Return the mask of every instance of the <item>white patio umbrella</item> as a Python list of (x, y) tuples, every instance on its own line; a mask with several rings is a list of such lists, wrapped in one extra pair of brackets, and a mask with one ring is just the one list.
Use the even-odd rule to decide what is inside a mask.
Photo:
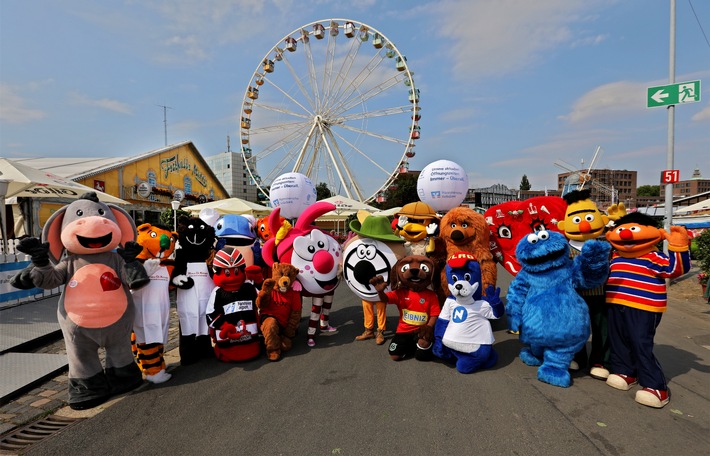
[(8, 180), (7, 192), (0, 196), (5, 198), (16, 197), (41, 198), (59, 198), (78, 199), (82, 194), (95, 191), (100, 201), (117, 204), (128, 204), (128, 202), (116, 197), (57, 175), (30, 167), (26, 165), (4, 158), (0, 158), (0, 180)]
[(1, 244), (3, 253), (7, 253), (7, 243), (5, 225), (5, 210), (6, 198), (16, 197), (37, 198), (58, 198), (77, 199), (83, 194), (89, 192), (95, 192), (100, 200), (107, 203), (122, 204), (128, 204), (128, 202), (108, 194), (96, 190), (60, 176), (24, 165), (5, 158), (0, 158), (0, 235), (3, 239)]
[(199, 213), (202, 209), (209, 208), (216, 210), (219, 214), (233, 214), (244, 215), (249, 214), (255, 217), (261, 217), (270, 214), (273, 209), (262, 205), (238, 198), (229, 198), (227, 199), (219, 200), (201, 204), (183, 207), (182, 210), (190, 212)]

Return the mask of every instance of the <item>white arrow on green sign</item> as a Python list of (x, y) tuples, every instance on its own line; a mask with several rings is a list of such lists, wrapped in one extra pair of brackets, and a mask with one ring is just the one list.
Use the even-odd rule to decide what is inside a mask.
[(647, 108), (695, 102), (699, 102), (701, 98), (700, 93), (700, 80), (684, 82), (662, 86), (651, 87), (647, 89)]

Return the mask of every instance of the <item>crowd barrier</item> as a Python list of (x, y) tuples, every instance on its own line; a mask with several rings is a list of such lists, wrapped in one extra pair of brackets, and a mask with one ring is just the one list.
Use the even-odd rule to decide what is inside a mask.
[(23, 269), (31, 264), (29, 256), (16, 250), (16, 246), (19, 240), (9, 238), (5, 247), (0, 241), (0, 309), (14, 306), (30, 302), (60, 294), (63, 287), (47, 290), (39, 288), (35, 288), (27, 290), (21, 290), (14, 287), (10, 284), (11, 278)]

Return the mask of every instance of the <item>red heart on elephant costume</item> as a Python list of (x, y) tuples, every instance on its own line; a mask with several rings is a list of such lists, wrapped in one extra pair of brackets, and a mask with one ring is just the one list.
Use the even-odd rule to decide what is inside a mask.
[(119, 289), (122, 285), (121, 281), (116, 275), (111, 272), (104, 272), (100, 278), (100, 283), (103, 291), (111, 291)]
[(553, 196), (540, 196), (521, 201), (511, 201), (492, 206), (484, 214), (491, 236), (491, 249), (496, 259), (504, 266), (506, 270), (514, 276), (519, 272), (520, 266), (515, 256), (515, 250), (520, 240), (529, 234), (541, 230), (558, 231), (557, 222), (564, 220), (567, 204), (561, 197)]

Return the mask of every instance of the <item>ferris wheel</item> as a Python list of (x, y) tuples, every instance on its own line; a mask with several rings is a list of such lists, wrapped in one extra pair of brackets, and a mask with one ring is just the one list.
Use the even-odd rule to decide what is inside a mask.
[(410, 157), (415, 156), (415, 142), (420, 136), (420, 118), (419, 95), (405, 57), (385, 35), (368, 25), (345, 19), (328, 19), (309, 23), (292, 31), (270, 49), (259, 63), (250, 80), (242, 101), (240, 125), (241, 149), (250, 177), (265, 196), (274, 179), (287, 172), (297, 172), (308, 176), (315, 186), (324, 182), (331, 192), (364, 202), (384, 199), (383, 195), (400, 173), (408, 171)]

